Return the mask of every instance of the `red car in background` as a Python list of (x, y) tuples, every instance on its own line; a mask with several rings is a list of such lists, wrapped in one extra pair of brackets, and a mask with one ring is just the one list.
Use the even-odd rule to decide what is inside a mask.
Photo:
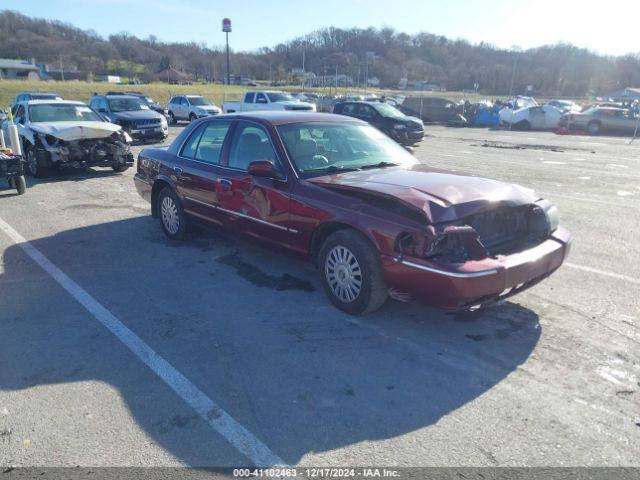
[(380, 308), (389, 297), (413, 298), (441, 308), (464, 309), (503, 299), (537, 283), (559, 268), (568, 254), (571, 237), (558, 223), (557, 207), (521, 186), (429, 168), (380, 131), (362, 121), (339, 115), (293, 112), (258, 112), (250, 114), (232, 114), (203, 119), (188, 126), (168, 149), (144, 149), (139, 156), (135, 184), (140, 195), (151, 202), (152, 216), (160, 218), (163, 230), (170, 239), (183, 239), (189, 222), (196, 221), (246, 235), (309, 259), (318, 266), (326, 293), (335, 306), (351, 314), (364, 314)]

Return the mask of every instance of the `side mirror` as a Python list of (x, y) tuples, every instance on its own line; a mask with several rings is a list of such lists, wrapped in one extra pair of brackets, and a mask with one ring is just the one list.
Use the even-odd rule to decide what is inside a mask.
[(248, 167), (248, 173), (253, 176), (267, 178), (279, 178), (281, 177), (280, 173), (275, 170), (273, 162), (269, 160), (258, 160), (250, 163)]
[(98, 111), (100, 113), (107, 113), (107, 110), (104, 108), (99, 108)]

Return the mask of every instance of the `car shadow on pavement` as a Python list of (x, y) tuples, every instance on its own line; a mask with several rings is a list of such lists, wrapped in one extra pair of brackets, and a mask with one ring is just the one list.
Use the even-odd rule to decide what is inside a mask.
[[(39, 251), (122, 321), (125, 325), (286, 462), (293, 465), (311, 456), (317, 463), (337, 449), (354, 447), (355, 462), (365, 463), (355, 449), (418, 432), (481, 397), (527, 360), (541, 336), (537, 313), (513, 302), (475, 314), (448, 314), (419, 305), (393, 302), (364, 319), (346, 316), (332, 307), (324, 296), (315, 271), (305, 264), (218, 233), (200, 233), (184, 243), (167, 241), (155, 220), (145, 216), (64, 231), (31, 242)], [(25, 392), (37, 386), (86, 382), (86, 397), (75, 395), (56, 406), (72, 424), (68, 429), (92, 429), (82, 421), (97, 408), (94, 387), (107, 383), (117, 390), (131, 417), (147, 437), (182, 462), (192, 466), (217, 466), (251, 464), (231, 447), (64, 290), (42, 271), (18, 245), (13, 245), (4, 252), (4, 271), (0, 277), (0, 391)], [(395, 444), (396, 459), (426, 458), (428, 445), (414, 439)], [(47, 418), (30, 418), (32, 442), (37, 442)], [(113, 435), (127, 418), (110, 418), (110, 410), (103, 411)]]

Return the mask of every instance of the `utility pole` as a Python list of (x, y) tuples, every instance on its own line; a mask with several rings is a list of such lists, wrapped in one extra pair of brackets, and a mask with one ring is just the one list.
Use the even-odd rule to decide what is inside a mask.
[(64, 72), (62, 59), (62, 55), (60, 55), (59, 58), (59, 62), (61, 74), (61, 81), (63, 81), (65, 80), (64, 76)]
[(226, 57), (227, 79), (227, 85), (230, 85), (230, 63), (229, 40), (229, 34), (232, 30), (231, 24), (231, 20), (225, 17), (222, 21), (222, 30), (226, 35)]

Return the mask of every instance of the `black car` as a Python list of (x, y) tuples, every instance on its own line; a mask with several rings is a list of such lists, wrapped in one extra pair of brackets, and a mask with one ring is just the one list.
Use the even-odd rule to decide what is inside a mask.
[(156, 102), (153, 98), (138, 91), (128, 91), (126, 92), (108, 92), (107, 95), (121, 95), (132, 96), (137, 98), (143, 103), (147, 105), (150, 109), (155, 111), (165, 116), (166, 117), (168, 113), (166, 108), (163, 107), (160, 103)]
[(422, 140), (424, 136), (424, 126), (422, 121), (418, 118), (407, 116), (391, 105), (380, 102), (351, 101), (338, 103), (334, 106), (333, 113), (345, 115), (357, 118), (365, 121), (374, 126), (401, 144), (406, 145), (412, 145)]
[(152, 110), (137, 97), (128, 95), (116, 94), (118, 95), (97, 95), (92, 98), (89, 105), (109, 121), (119, 125), (134, 139), (143, 141), (152, 140), (164, 140), (168, 135), (168, 125), (164, 115)]

